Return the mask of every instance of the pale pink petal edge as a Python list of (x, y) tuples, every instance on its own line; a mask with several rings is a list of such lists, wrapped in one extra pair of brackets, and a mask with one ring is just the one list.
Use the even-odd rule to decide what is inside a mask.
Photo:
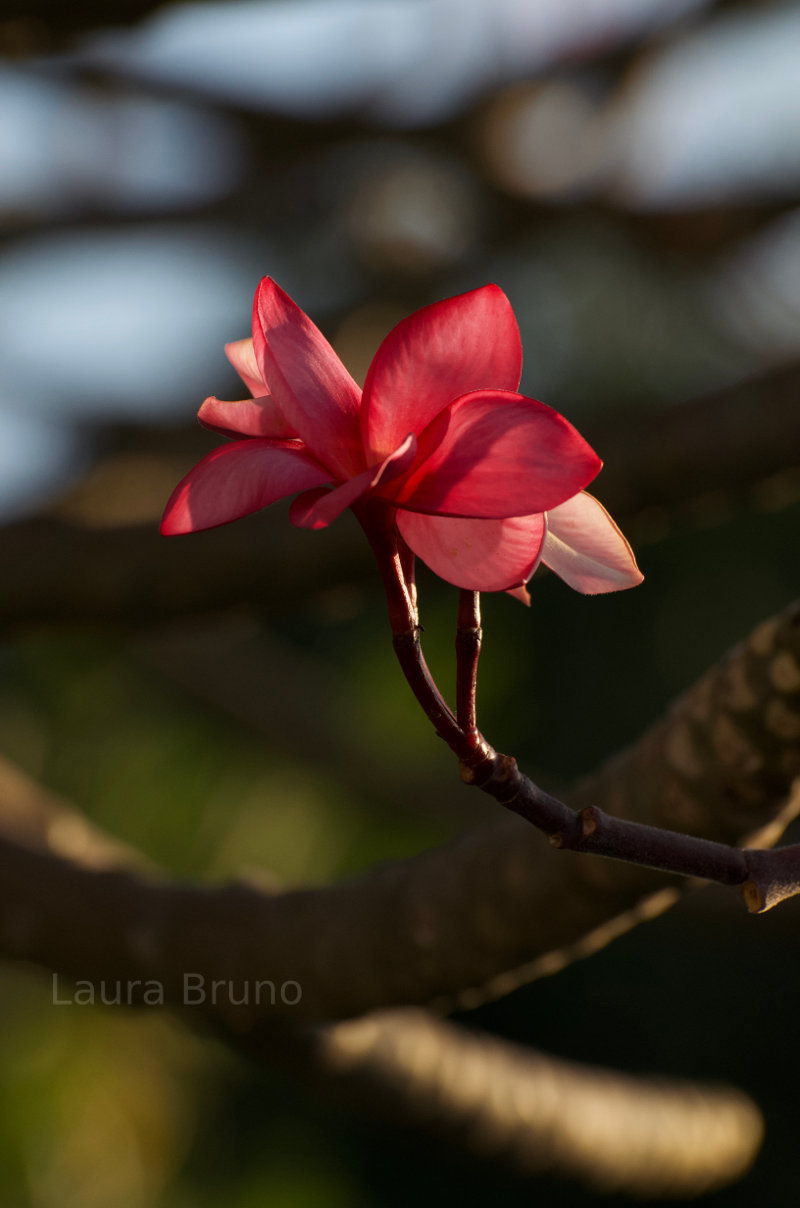
[(233, 401), (221, 400), (212, 395), (204, 401), (198, 412), (198, 419), (202, 426), (219, 434), (236, 438), (247, 437), (274, 439), (289, 439), (295, 436), (271, 396), (263, 395), (256, 398)]
[(542, 561), (571, 587), (585, 594), (599, 594), (630, 588), (642, 582), (643, 578), (629, 544), (605, 508), (585, 490), (547, 513), (548, 529), (543, 548)]
[(251, 393), (255, 397), (261, 396), (268, 393), (268, 388), (258, 366), (254, 350), (252, 337), (243, 339), (225, 344), (225, 352), (229, 361)]

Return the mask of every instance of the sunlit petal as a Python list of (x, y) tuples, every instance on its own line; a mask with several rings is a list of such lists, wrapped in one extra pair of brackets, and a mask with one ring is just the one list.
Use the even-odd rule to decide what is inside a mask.
[(249, 439), (220, 446), (209, 453), (179, 483), (167, 504), (161, 524), (162, 535), (175, 535), (212, 528), (239, 518), (269, 505), (286, 496), (330, 481), (330, 473), (314, 459), (301, 444), (258, 439)]
[(424, 515), (398, 510), (397, 525), (406, 543), (438, 576), (459, 587), (477, 591), (501, 591), (518, 587), (529, 579), (540, 560), (546, 526), (545, 518), (542, 514), (498, 520), (480, 520)]
[(225, 344), (225, 352), (229, 361), (251, 393), (255, 397), (263, 396), (268, 393), (268, 389), (263, 379), (255, 357), (252, 337)]
[(619, 590), (637, 585), (643, 578), (628, 543), (608, 513), (594, 497), (584, 491), (548, 512), (548, 530), (542, 554), (542, 561), (570, 586), (586, 594), (596, 594)]
[(561, 415), (539, 402), (508, 391), (484, 390), (461, 397), (427, 427), (419, 442), (421, 464), (395, 494), (396, 502), (412, 510), (435, 514), (489, 518), (527, 516), (553, 508), (572, 496), (596, 476), (602, 463), (588, 444)]
[(256, 294), (253, 316), (253, 344), (257, 364), (287, 422), (306, 444), (311, 452), (334, 471), (334, 477), (348, 478), (364, 469), (359, 420), (361, 392), (328, 342), (304, 312), (269, 278), (263, 278)]
[(489, 285), (423, 308), (399, 323), (385, 338), (371, 364), (365, 384), (362, 426), (365, 446), (374, 457), (384, 456), (409, 430), (419, 435), (447, 404), (467, 392), (492, 388), (517, 391), (521, 375), (522, 353), (517, 323), (507, 297), (496, 285)]
[(260, 397), (238, 401), (224, 401), (212, 396), (204, 401), (198, 412), (198, 419), (202, 426), (225, 436), (238, 437), (260, 437), (278, 439), (292, 438), (296, 435), (290, 429), (276, 403), (268, 394)]

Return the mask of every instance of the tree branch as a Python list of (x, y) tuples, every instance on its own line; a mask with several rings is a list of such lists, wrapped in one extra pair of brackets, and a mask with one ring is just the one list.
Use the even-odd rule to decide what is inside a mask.
[[(185, 1021), (209, 1023), (225, 1041), (257, 1060), (274, 1064), (308, 1081), (337, 1106), (407, 1128), (412, 1127), (445, 1142), (528, 1175), (552, 1170), (606, 1190), (618, 1189), (635, 1194), (695, 1194), (734, 1179), (745, 1169), (758, 1147), (762, 1130), (759, 1111), (743, 1094), (731, 1089), (633, 1078), (568, 1063), (455, 1026), (416, 1010), (387, 1012), (324, 1028), (274, 1028), (272, 1019), (256, 1018), (246, 1031), (240, 1018), (235, 1031), (208, 998), (201, 1007), (181, 1012)], [(140, 854), (118, 844), (5, 761), (0, 761), (0, 827), (33, 850), (54, 846), (70, 853), (74, 863), (98, 869), (146, 863)]]
[[(406, 678), (435, 729), (459, 759), (462, 779), (480, 788), (549, 836), (552, 846), (626, 861), (645, 867), (742, 886), (746, 903), (751, 912), (759, 913), (800, 892), (800, 845), (774, 853), (759, 851), (750, 852), (685, 833), (609, 816), (594, 804), (577, 812), (547, 793), (520, 772), (515, 759), (496, 752), (477, 729), (475, 707), (476, 668), (480, 645), (477, 593), (461, 592), (456, 642), (458, 710), (455, 716), (443, 701), (428, 672), (420, 644), (418, 616), (411, 610), (399, 560), (386, 558), (387, 542), (372, 541), (385, 584), (396, 653)], [(788, 641), (770, 670), (771, 680), (783, 699), (773, 700), (767, 714), (767, 726), (792, 739), (800, 738), (800, 605), (796, 605), (787, 616)], [(761, 634), (766, 653), (770, 653), (774, 626)], [(731, 736), (748, 750), (740, 728), (725, 735), (729, 744)], [(747, 751), (751, 762), (761, 762), (756, 750)], [(395, 533), (393, 513), (385, 530)]]
[(572, 1063), (442, 1021), (420, 1010), (380, 1013), (325, 1029), (317, 1036), (308, 1073), (342, 1099), (406, 1127), (410, 1125), (527, 1174), (554, 1173), (580, 1179), (604, 1193), (619, 1192), (641, 1196), (695, 1196), (737, 1178), (749, 1167), (760, 1145), (763, 1127), (759, 1111), (745, 1095), (731, 1088), (704, 1086), (673, 1080), (640, 1078)]
[[(800, 444), (800, 409), (796, 406), (800, 381), (800, 363), (782, 366), (705, 395), (655, 410), (632, 409), (623, 419), (619, 414), (594, 426), (587, 424), (587, 436), (608, 464), (602, 475), (603, 501), (615, 517), (621, 517), (627, 530), (629, 518), (646, 509), (659, 508), (666, 514), (689, 519), (712, 494), (727, 499), (746, 497), (750, 492), (762, 493), (761, 486), (779, 474), (798, 469)], [(784, 485), (790, 501), (797, 498), (799, 482), (796, 475)], [(766, 493), (777, 503), (780, 498), (780, 489)]]
[(0, 832), (3, 837), (34, 851), (45, 850), (74, 861), (87, 868), (128, 867), (143, 869), (150, 866), (143, 855), (92, 825), (82, 813), (36, 782), (8, 760), (0, 755)]
[[(248, 885), (213, 887), (164, 884), (123, 872), (93, 872), (54, 855), (26, 851), (6, 840), (0, 846), (0, 953), (40, 963), (80, 979), (150, 978), (163, 983), (168, 1001), (180, 1002), (186, 972), (226, 983), (235, 999), (242, 984), (268, 978), (279, 985), (293, 980), (303, 988), (298, 1004), (274, 1003), (269, 1015), (298, 1021), (343, 1018), (381, 1007), (435, 1002), (466, 1005), (508, 983), (510, 972), (568, 946), (638, 904), (645, 895), (676, 882), (671, 875), (622, 863), (553, 852), (537, 832), (510, 818), (465, 835), (453, 844), (375, 871), (358, 882), (270, 895)], [(727, 843), (749, 840), (761, 828), (782, 826), (800, 809), (800, 792), (783, 805), (800, 760), (792, 719), (797, 702), (794, 675), (800, 631), (797, 606), (765, 625), (702, 680), (641, 741), (582, 784), (572, 800), (581, 809), (585, 803), (653, 825), (673, 824), (679, 816), (684, 831)], [(229, 1017), (243, 1019), (248, 1009), (230, 1003)]]

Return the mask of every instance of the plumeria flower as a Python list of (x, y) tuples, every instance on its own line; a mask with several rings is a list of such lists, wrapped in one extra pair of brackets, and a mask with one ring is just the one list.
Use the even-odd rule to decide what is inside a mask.
[(193, 532), (227, 523), (295, 494), (289, 517), (297, 527), (324, 528), (350, 506), (363, 518), (370, 509), (390, 514), (406, 545), (444, 580), (472, 591), (507, 590), (526, 600), (525, 585), (541, 560), (577, 590), (593, 594), (635, 585), (642, 578), (627, 542), (600, 504), (583, 490), (602, 467), (599, 458), (574, 428), (552, 408), (518, 393), (523, 358), (518, 328), (509, 301), (495, 284), (422, 308), (398, 324), (385, 338), (372, 361), (362, 393), (318, 328), (269, 277), (259, 284), (254, 305), (252, 338), (227, 345), (226, 354), (253, 397), (228, 403), (211, 396), (199, 410), (201, 424), (234, 440), (213, 450), (186, 475), (168, 502), (160, 530), (166, 535)]

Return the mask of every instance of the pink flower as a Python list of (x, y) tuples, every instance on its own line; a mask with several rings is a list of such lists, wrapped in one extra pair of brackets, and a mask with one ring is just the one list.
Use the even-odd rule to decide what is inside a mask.
[(256, 292), (252, 339), (226, 345), (227, 355), (254, 397), (234, 403), (207, 398), (198, 418), (207, 427), (235, 440), (210, 452), (182, 480), (168, 502), (160, 530), (168, 536), (222, 525), (296, 493), (289, 515), (295, 526), (323, 528), (349, 507), (390, 511), (405, 543), (443, 579), (469, 590), (511, 590), (524, 599), (524, 586), (541, 559), (572, 586), (584, 592), (610, 591), (642, 581), (628, 544), (600, 504), (581, 490), (602, 467), (599, 458), (572, 426), (550, 407), (517, 393), (523, 361), (518, 328), (508, 300), (494, 284), (420, 309), (394, 327), (373, 358), (362, 393), (319, 330), (270, 278), (263, 279)]

